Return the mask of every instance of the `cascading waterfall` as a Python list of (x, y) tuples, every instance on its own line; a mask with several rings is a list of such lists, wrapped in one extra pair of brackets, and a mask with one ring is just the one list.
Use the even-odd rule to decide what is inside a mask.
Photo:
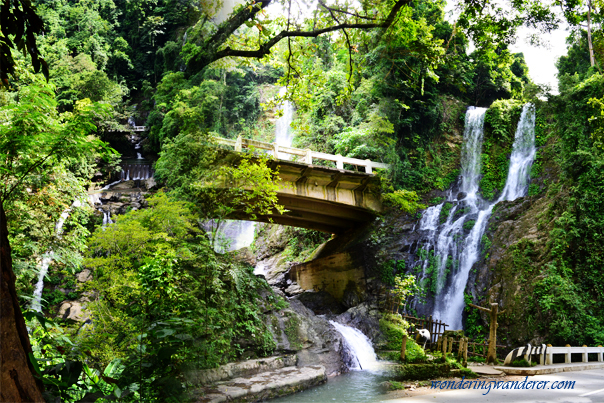
[[(34, 291), (32, 300), (30, 305), (31, 309), (38, 312), (42, 312), (41, 301), (44, 285), (44, 279), (54, 258), (54, 251), (51, 249), (42, 256), (38, 278)], [(69, 216), (73, 208), (81, 207), (82, 203), (79, 199), (75, 199), (71, 206), (62, 212), (55, 226), (55, 237), (60, 238), (62, 234), (65, 221)]]
[(329, 323), (342, 335), (353, 358), (350, 364), (350, 369), (355, 370), (374, 370), (378, 369), (379, 365), (376, 354), (368, 337), (363, 334), (360, 330), (330, 320)]
[[(428, 208), (421, 219), (419, 230), (426, 238), (425, 246), (420, 253), (422, 269), (422, 283), (429, 286), (434, 295), (432, 306), (432, 316), (448, 324), (451, 329), (462, 329), (462, 312), (465, 305), (464, 293), (470, 270), (479, 257), (481, 240), (495, 204), (505, 200), (513, 200), (526, 194), (528, 186), (528, 175), (535, 156), (534, 130), (535, 116), (533, 104), (525, 104), (515, 136), (507, 179), (503, 190), (495, 202), (487, 202), (478, 196), (480, 173), (480, 166), (485, 108), (469, 108), (466, 117), (466, 123), (462, 153), (462, 163), (460, 192), (456, 197), (448, 196), (447, 202), (454, 204), (443, 224), (438, 224), (444, 203)], [(469, 231), (463, 225), (467, 222), (471, 224), (471, 220), (475, 220)], [(454, 275), (448, 276), (451, 271)]]

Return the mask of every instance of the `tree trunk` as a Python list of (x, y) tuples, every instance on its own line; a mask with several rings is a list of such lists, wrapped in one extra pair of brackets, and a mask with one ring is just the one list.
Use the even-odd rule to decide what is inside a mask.
[(590, 64), (592, 67), (595, 65), (595, 61), (593, 48), (591, 32), (591, 13), (592, 5), (591, 0), (588, 0), (587, 26), (588, 44), (589, 48)]
[(8, 239), (7, 221), (2, 202), (0, 200), (0, 402), (45, 402), (42, 396), (43, 384), (34, 377), (34, 369), (27, 355), (32, 352), (24, 319), (18, 301), (15, 285), (16, 278), (12, 270), (12, 262), (10, 245)]
[(498, 303), (491, 303), (490, 318), (490, 326), (489, 343), (487, 357), (487, 363), (495, 362), (496, 358), (496, 339), (497, 327)]

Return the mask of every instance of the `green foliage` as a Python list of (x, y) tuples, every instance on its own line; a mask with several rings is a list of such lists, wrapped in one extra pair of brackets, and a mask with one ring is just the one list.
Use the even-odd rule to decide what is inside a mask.
[(466, 220), (463, 225), (464, 230), (470, 230), (474, 227), (476, 220)]
[(512, 362), (511, 362), (510, 366), (515, 367), (530, 367), (535, 366), (538, 364), (535, 362), (529, 362), (525, 360), (527, 359), (521, 358), (519, 359), (517, 359)]
[(399, 260), (397, 261), (393, 260), (389, 260), (380, 266), (379, 265), (380, 280), (385, 284), (389, 286), (394, 286), (397, 278), (397, 272), (400, 276), (404, 271), (405, 267), (405, 260)]
[(442, 224), (447, 221), (448, 218), (453, 207), (453, 203), (446, 202), (443, 206), (440, 213), (439, 219), (441, 224)]
[(483, 197), (488, 200), (494, 200), (495, 196), (504, 188), (509, 166), (509, 156), (511, 153), (517, 124), (521, 114), (523, 102), (515, 100), (501, 100), (494, 102), (488, 110), (485, 116), (485, 129), (481, 159), (481, 171), (483, 175), (480, 182), (480, 188)]
[[(162, 401), (182, 390), (182, 372), (185, 366), (211, 368), (239, 357), (248, 349), (261, 356), (271, 353), (276, 346), (261, 315), (265, 310), (276, 309), (281, 306), (278, 298), (261, 299), (261, 295), (272, 295), (268, 285), (254, 276), (252, 268), (243, 266), (229, 260), (228, 255), (220, 256), (215, 254), (197, 224), (199, 217), (192, 212), (190, 204), (172, 199), (161, 191), (149, 199), (149, 208), (130, 212), (117, 218), (115, 223), (95, 232), (89, 243), (89, 257), (85, 264), (93, 270), (94, 279), (86, 284), (88, 289), (98, 290), (99, 298), (89, 304), (96, 325), (81, 332), (81, 344), (91, 352), (91, 362), (101, 367), (117, 357), (127, 361), (134, 367), (129, 379), (142, 378), (146, 384), (142, 386), (146, 398)], [(246, 348), (237, 342), (246, 339)], [(141, 363), (142, 371), (134, 370)]]
[[(565, 87), (555, 104), (556, 133), (560, 138), (560, 150), (557, 155), (558, 162), (562, 168), (562, 183), (559, 188), (567, 192), (563, 200), (556, 200), (554, 225), (549, 234), (550, 257), (541, 277), (536, 280), (534, 290), (537, 306), (542, 316), (541, 331), (549, 336), (551, 344), (599, 344), (603, 342), (602, 311), (604, 300), (604, 291), (600, 284), (601, 274), (599, 269), (602, 265), (601, 240), (603, 218), (602, 193), (604, 185), (601, 173), (604, 158), (594, 141), (592, 134), (596, 128), (590, 125), (589, 118), (594, 115), (594, 108), (589, 99), (603, 97), (604, 80), (601, 75), (595, 74), (570, 88)], [(551, 197), (561, 197), (550, 189)], [(573, 104), (572, 108), (565, 107)]]
[(449, 363), (426, 363), (422, 364), (409, 364), (397, 366), (396, 371), (396, 375), (397, 379), (406, 380), (426, 380), (449, 376), (451, 367), (450, 367)]
[(383, 194), (383, 198), (385, 202), (407, 213), (413, 214), (419, 209), (427, 208), (422, 204), (418, 203), (419, 197), (415, 191), (397, 190), (392, 193)]
[(464, 326), (464, 333), (471, 339), (476, 341), (480, 338), (486, 337), (485, 331), (487, 330), (481, 318), (478, 310), (469, 306), (468, 304), (473, 302), (471, 294), (464, 293), (464, 312), (467, 314)]

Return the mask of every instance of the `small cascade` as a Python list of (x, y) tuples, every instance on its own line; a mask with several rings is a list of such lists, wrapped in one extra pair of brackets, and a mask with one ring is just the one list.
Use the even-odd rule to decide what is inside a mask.
[(333, 321), (329, 321), (332, 326), (342, 335), (353, 358), (349, 369), (356, 370), (377, 370), (380, 366), (375, 352), (369, 338), (357, 329)]
[(450, 195), (447, 200), (451, 208), (445, 221), (439, 223), (444, 203), (427, 209), (422, 217), (418, 231), (424, 236), (419, 254), (422, 267), (421, 283), (432, 291), (435, 297), (424, 306), (424, 313), (431, 312), (434, 318), (442, 320), (449, 325), (452, 330), (462, 328), (461, 316), (465, 305), (464, 292), (471, 268), (478, 261), (480, 253), (480, 243), (494, 206), (504, 200), (513, 200), (526, 194), (528, 186), (528, 175), (536, 153), (534, 139), (535, 112), (533, 104), (525, 104), (515, 136), (507, 179), (504, 188), (496, 201), (492, 202), (485, 201), (478, 195), (480, 174), (480, 164), (485, 108), (470, 108), (466, 115), (466, 123), (462, 153), (462, 163), (460, 192), (455, 198)]
[(106, 211), (101, 209), (101, 210), (103, 213), (103, 225), (102, 223), (103, 228), (106, 227), (107, 224), (113, 224), (114, 222), (112, 221), (110, 211)]
[[(32, 300), (30, 305), (31, 309), (38, 312), (42, 312), (41, 302), (44, 285), (44, 279), (54, 258), (54, 253), (52, 249), (42, 256), (38, 278), (34, 291)], [(60, 239), (63, 232), (63, 227), (65, 222), (73, 208), (81, 207), (82, 203), (79, 199), (75, 199), (71, 206), (62, 212), (55, 226), (55, 236)]]
[[(153, 177), (153, 171), (150, 164), (144, 164), (128, 163), (126, 164), (122, 164), (122, 171), (119, 176), (124, 179), (121, 179), (127, 181), (132, 180), (145, 180), (149, 179)], [(140, 153), (137, 153), (139, 161), (140, 159), (144, 160)]]
[[(276, 122), (275, 139), (276, 143), (280, 146), (291, 147), (293, 139), (293, 134), (291, 129), (291, 125), (293, 118), (294, 108), (292, 103), (286, 100), (281, 105), (279, 109), (284, 113)], [(290, 156), (289, 154), (279, 153), (279, 159), (289, 160)], [(280, 96), (284, 96), (287, 90), (286, 87), (281, 87), (279, 93)]]
[(144, 159), (139, 151), (138, 153), (137, 151), (137, 159), (142, 160), (140, 159)]

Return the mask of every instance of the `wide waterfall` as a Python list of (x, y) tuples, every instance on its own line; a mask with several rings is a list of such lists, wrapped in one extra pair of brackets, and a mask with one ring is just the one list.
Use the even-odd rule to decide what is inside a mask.
[[(480, 161), (482, 146), (485, 108), (469, 108), (467, 112), (462, 153), (462, 161), (460, 192), (456, 194), (450, 193), (445, 202), (425, 210), (418, 229), (425, 237), (426, 241), (419, 252), (422, 268), (421, 281), (434, 293), (434, 299), (427, 304), (432, 306), (432, 316), (448, 324), (451, 329), (462, 329), (462, 312), (465, 305), (464, 292), (471, 268), (479, 258), (481, 240), (495, 204), (505, 200), (513, 200), (526, 194), (528, 186), (528, 175), (536, 153), (534, 138), (535, 113), (533, 104), (526, 104), (523, 108), (522, 114), (516, 131), (506, 183), (500, 195), (495, 202), (484, 201), (479, 195)], [(450, 209), (444, 223), (440, 223), (442, 210), (446, 204)]]
[(353, 359), (350, 365), (350, 369), (355, 370), (374, 370), (378, 369), (379, 365), (377, 360), (377, 356), (369, 339), (359, 330), (333, 321), (329, 321), (344, 338), (350, 353)]

